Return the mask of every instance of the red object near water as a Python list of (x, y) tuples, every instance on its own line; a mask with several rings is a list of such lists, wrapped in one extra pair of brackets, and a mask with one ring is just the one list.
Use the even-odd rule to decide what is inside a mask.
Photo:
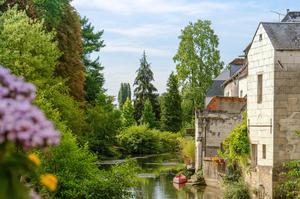
[(187, 181), (186, 177), (183, 175), (179, 175), (181, 176), (175, 176), (173, 179), (173, 183), (180, 184), (186, 183)]

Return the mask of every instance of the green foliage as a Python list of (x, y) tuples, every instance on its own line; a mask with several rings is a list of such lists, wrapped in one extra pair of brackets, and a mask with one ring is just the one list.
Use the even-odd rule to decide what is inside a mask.
[(118, 95), (118, 99), (119, 107), (121, 110), (124, 104), (127, 99), (131, 100), (131, 91), (130, 84), (128, 83), (121, 83), (121, 85)]
[(144, 107), (140, 121), (141, 124), (147, 125), (151, 128), (155, 127), (156, 123), (155, 122), (155, 113), (153, 111), (151, 103), (149, 99), (147, 99), (144, 104)]
[(104, 68), (99, 61), (99, 55), (96, 59), (92, 59), (91, 56), (92, 53), (99, 52), (101, 48), (105, 47), (104, 42), (102, 39), (103, 33), (104, 31), (95, 32), (93, 27), (86, 17), (81, 18), (81, 28), (83, 47), (83, 52), (81, 58), (83, 63), (85, 67), (86, 75), (85, 88), (86, 96), (86, 100), (91, 103), (94, 103), (97, 97), (98, 93), (102, 92), (104, 91), (103, 87), (104, 83), (104, 76), (101, 72)]
[(186, 164), (190, 164), (195, 162), (195, 151), (196, 147), (195, 144), (195, 140), (193, 139), (186, 138), (182, 138), (180, 141), (180, 143), (181, 155)]
[(135, 117), (136, 121), (139, 121), (142, 115), (142, 113), (145, 101), (148, 99), (150, 100), (153, 110), (155, 113), (156, 120), (159, 120), (160, 116), (160, 108), (158, 100), (158, 94), (156, 94), (157, 90), (152, 83), (153, 80), (154, 82), (153, 73), (150, 68), (150, 65), (147, 60), (145, 52), (144, 52), (142, 57), (140, 60), (140, 67), (137, 71), (137, 75), (134, 82), (135, 89), (134, 90), (135, 99), (134, 103), (135, 113)]
[(59, 182), (58, 191), (54, 194), (53, 198), (108, 198), (127, 198), (130, 194), (129, 188), (135, 185), (135, 180), (134, 176), (136, 172), (136, 167), (134, 162), (130, 161), (124, 164), (115, 167), (108, 171), (99, 170), (95, 164), (97, 158), (89, 152), (87, 146), (81, 148), (77, 146), (75, 138), (71, 134), (70, 132), (64, 132), (61, 145), (58, 147), (52, 148), (44, 158), (43, 170), (46, 172), (53, 172), (57, 175)]
[(137, 154), (141, 155), (148, 154), (155, 154), (159, 153), (177, 151), (179, 144), (178, 135), (168, 132), (162, 132), (155, 130), (149, 129), (145, 124), (140, 126), (132, 126), (124, 130), (117, 136), (120, 146), (124, 148), (125, 152), (129, 154)]
[(279, 184), (276, 188), (275, 193), (275, 198), (282, 199), (289, 199), (300, 198), (300, 161), (298, 160), (293, 160), (295, 161), (291, 161), (284, 164), (283, 167), (282, 171), (280, 175), (280, 179), (281, 179)]
[(251, 199), (249, 191), (247, 187), (248, 186), (241, 182), (236, 182), (234, 183), (229, 184), (231, 185), (226, 186), (224, 195), (224, 199)]
[(54, 32), (45, 32), (43, 28), (43, 23), (29, 18), (24, 11), (17, 11), (16, 6), (0, 16), (0, 64), (4, 65), (12, 71), (16, 75), (25, 77), (29, 81), (34, 83), (39, 87), (47, 83), (53, 76), (53, 72), (60, 54), (60, 53), (55, 42), (53, 42), (54, 38)]
[(229, 184), (231, 183), (240, 181), (242, 176), (242, 172), (240, 168), (238, 166), (234, 165), (228, 165), (226, 169), (226, 173), (224, 177), (223, 176), (223, 181), (225, 184)]
[(224, 150), (225, 151), (219, 152), (219, 155), (228, 161), (229, 164), (234, 164), (245, 165), (250, 155), (250, 142), (248, 137), (247, 126), (247, 120), (246, 116), (244, 116), (243, 121), (240, 125), (237, 126), (223, 142)]
[(176, 65), (178, 76), (181, 81), (183, 85), (187, 85), (190, 87), (191, 95), (191, 100), (193, 100), (193, 108), (202, 108), (204, 103), (204, 99), (206, 92), (208, 88), (211, 84), (213, 78), (218, 75), (223, 66), (223, 65), (220, 61), (220, 54), (218, 48), (218, 38), (211, 27), (211, 22), (206, 20), (204, 21), (198, 20), (197, 22), (191, 23), (187, 26), (181, 31), (181, 35), (179, 36), (180, 42), (178, 50), (174, 58)]
[(181, 129), (182, 121), (182, 120), (181, 97), (179, 91), (179, 86), (177, 76), (172, 72), (168, 80), (167, 87), (167, 92), (164, 97), (163, 95), (161, 106), (161, 129), (166, 131), (177, 132)]
[(60, 23), (62, 19), (64, 12), (64, 10), (65, 6), (72, 0), (50, 0), (52, 1), (46, 0), (33, 0), (35, 10), (37, 11), (38, 15), (42, 17), (45, 21), (47, 25), (50, 29), (52, 28), (56, 28)]
[(85, 96), (84, 92), (85, 72), (84, 67), (81, 61), (82, 49), (81, 28), (80, 19), (78, 14), (74, 8), (68, 4), (64, 7), (64, 14), (60, 24), (57, 28), (57, 38), (59, 45), (59, 49), (62, 51), (63, 55), (59, 60), (59, 64), (56, 69), (56, 73), (67, 80), (66, 83), (70, 89), (70, 93), (75, 99), (79, 101), (83, 101)]
[(136, 122), (134, 118), (134, 109), (132, 103), (132, 102), (128, 97), (124, 104), (122, 110), (122, 126), (125, 127), (125, 128), (136, 124)]
[(105, 94), (100, 94), (97, 99), (95, 106), (88, 107), (87, 112), (87, 122), (89, 125), (89, 132), (86, 136), (86, 138), (89, 143), (90, 149), (98, 155), (101, 156), (114, 156), (113, 152), (111, 148), (115, 141), (115, 136), (117, 135), (118, 131), (121, 127), (122, 122), (121, 115), (120, 111), (116, 109), (112, 103), (113, 99)]

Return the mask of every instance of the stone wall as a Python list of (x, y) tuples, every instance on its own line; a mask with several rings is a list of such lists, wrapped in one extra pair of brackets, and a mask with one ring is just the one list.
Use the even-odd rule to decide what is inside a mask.
[[(274, 49), (262, 25), (260, 25), (254, 38), (250, 49), (248, 53), (248, 66), (247, 89), (248, 89), (247, 96), (247, 106), (248, 126), (250, 142), (257, 145), (257, 153), (252, 155), (257, 155), (257, 167), (252, 171), (252, 175), (257, 177), (255, 181), (251, 181), (252, 187), (258, 189), (263, 186), (267, 195), (272, 198), (272, 176), (269, 174), (272, 170), (274, 155), (274, 151), (273, 138), (274, 132), (273, 128), (274, 124)], [(262, 102), (258, 104), (258, 75), (263, 75), (262, 92)], [(266, 158), (263, 157), (263, 145), (266, 145)], [(266, 168), (264, 167), (270, 168), (266, 175), (265, 170), (258, 168)], [(262, 39), (260, 41), (260, 34)], [(271, 179), (269, 181), (264, 179)]]
[(284, 162), (289, 160), (300, 159), (300, 139), (295, 132), (300, 130), (300, 79), (299, 81), (300, 73), (300, 51), (276, 51), (275, 56), (275, 80), (274, 107), (275, 108), (274, 117), (274, 166), (280, 166)]

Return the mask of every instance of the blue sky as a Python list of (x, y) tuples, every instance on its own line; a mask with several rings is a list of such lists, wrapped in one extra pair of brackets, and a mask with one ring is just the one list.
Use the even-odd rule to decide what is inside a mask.
[(121, 82), (127, 82), (132, 85), (135, 77), (135, 73), (139, 66), (139, 60), (144, 49), (148, 56), (148, 60), (151, 64), (155, 79), (154, 83), (160, 93), (164, 92), (167, 79), (170, 73), (175, 70), (175, 65), (172, 59), (176, 52), (179, 42), (178, 38), (181, 29), (185, 27), (189, 22), (193, 22), (199, 19), (207, 19), (212, 21), (212, 26), (219, 37), (219, 47), (222, 60), (227, 63), (237, 56), (241, 55), (243, 50), (251, 40), (260, 21), (268, 21), (275, 22), (279, 20), (277, 15), (270, 11), (273, 10), (284, 14), (288, 8), (293, 11), (300, 10), (300, 4), (299, 0), (259, 0), (255, 1), (239, 0), (172, 0), (73, 0), (73, 4), (79, 12), (81, 16), (87, 16), (95, 27), (96, 31), (104, 29), (104, 38), (106, 46), (99, 54), (101, 61), (105, 68), (104, 73), (106, 81), (105, 86), (108, 90), (108, 94), (116, 96), (118, 92)]

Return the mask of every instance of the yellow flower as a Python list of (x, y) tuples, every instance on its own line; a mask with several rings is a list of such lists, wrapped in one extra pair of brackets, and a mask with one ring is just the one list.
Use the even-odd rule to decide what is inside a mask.
[(40, 166), (41, 162), (37, 155), (32, 153), (28, 155), (28, 159), (32, 161), (36, 166)]
[(45, 174), (40, 176), (40, 180), (41, 184), (42, 184), (47, 187), (50, 191), (55, 191), (57, 187), (57, 183), (58, 183), (57, 177), (52, 174)]

